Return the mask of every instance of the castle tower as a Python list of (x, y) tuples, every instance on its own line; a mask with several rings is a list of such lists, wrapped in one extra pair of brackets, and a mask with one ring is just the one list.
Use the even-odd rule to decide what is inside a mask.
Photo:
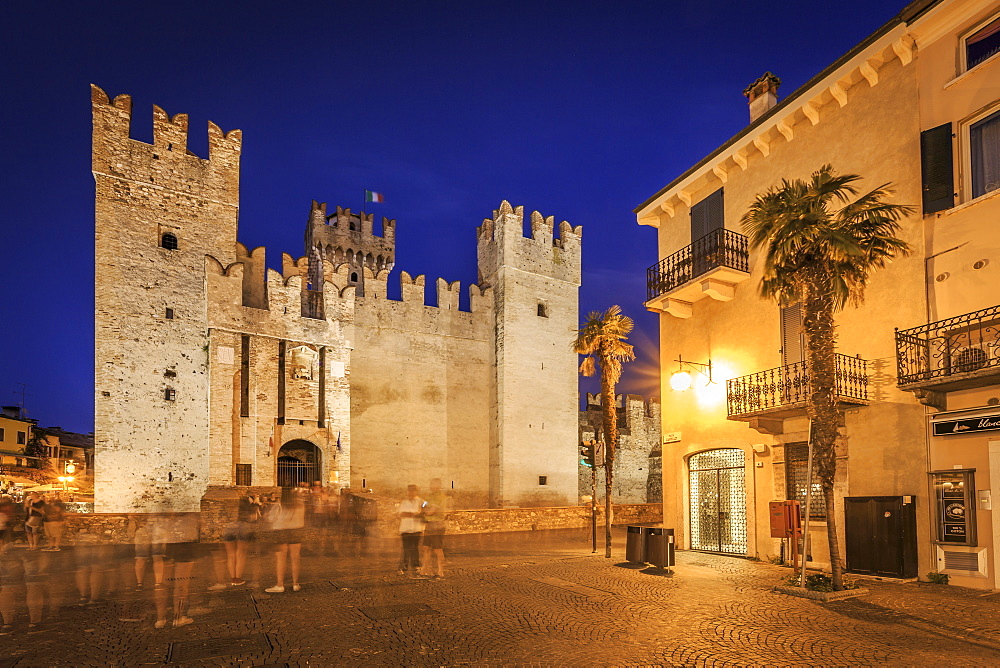
[(130, 139), (131, 98), (123, 94), (111, 101), (101, 88), (92, 86), (93, 136), (92, 168), (95, 181), (95, 428), (97, 512), (196, 511), (209, 479), (209, 421), (208, 342), (205, 254), (212, 255), (225, 265), (235, 261), (241, 131), (224, 132), (209, 123), (209, 156), (203, 159), (187, 150), (187, 115), (170, 116), (154, 106), (152, 145)]
[(373, 230), (374, 215), (363, 213), (357, 214), (338, 206), (334, 213), (327, 215), (325, 203), (321, 204), (313, 201), (305, 233), (305, 254), (309, 259), (311, 276), (318, 272), (312, 268), (321, 266), (324, 260), (335, 266), (345, 263), (349, 266), (348, 276), (351, 284), (356, 287), (358, 297), (364, 296), (364, 270), (368, 269), (375, 274), (383, 270), (392, 270), (395, 258), (395, 221), (382, 217), (383, 235), (378, 237)]
[(523, 235), (523, 207), (514, 208), (505, 200), (490, 220), (486, 219), (478, 230), (479, 284), (493, 288), (495, 321), (490, 447), (490, 493), (492, 505), (546, 506), (575, 505), (577, 501), (578, 437), (577, 357), (570, 348), (574, 330), (578, 328), (578, 291), (581, 281), (581, 229), (561, 222), (559, 238), (553, 239), (554, 219), (535, 212), (531, 214), (531, 238)]

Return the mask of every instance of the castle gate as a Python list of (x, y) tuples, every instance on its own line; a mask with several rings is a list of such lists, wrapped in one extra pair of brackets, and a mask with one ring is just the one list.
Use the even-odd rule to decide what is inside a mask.
[(280, 488), (297, 487), (302, 481), (311, 485), (314, 481), (322, 480), (322, 452), (317, 446), (307, 440), (295, 439), (282, 446), (278, 453), (277, 464), (277, 483)]

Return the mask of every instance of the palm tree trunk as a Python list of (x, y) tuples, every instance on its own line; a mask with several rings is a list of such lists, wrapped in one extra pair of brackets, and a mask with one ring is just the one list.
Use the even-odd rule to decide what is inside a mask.
[(600, 362), (601, 370), (602, 407), (604, 428), (605, 452), (604, 464), (605, 470), (605, 535), (606, 543), (605, 558), (611, 558), (611, 545), (612, 541), (611, 530), (613, 522), (613, 507), (612, 503), (613, 485), (613, 470), (615, 451), (615, 447), (617, 443), (617, 418), (615, 388), (615, 381), (608, 372), (610, 366), (607, 362), (606, 355), (602, 354)]
[(834, 590), (838, 591), (843, 589), (841, 557), (835, 512), (834, 483), (836, 476), (836, 446), (840, 417), (836, 402), (836, 339), (831, 281), (828, 273), (817, 267), (808, 269), (808, 292), (804, 304), (804, 326), (806, 335), (809, 382), (809, 391), (807, 409), (813, 424), (812, 435), (815, 463), (818, 477), (825, 496), (827, 529), (831, 570)]

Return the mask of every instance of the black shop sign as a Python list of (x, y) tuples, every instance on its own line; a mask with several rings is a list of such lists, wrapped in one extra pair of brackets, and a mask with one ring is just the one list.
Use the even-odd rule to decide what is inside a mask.
[(933, 423), (933, 434), (936, 436), (944, 436), (964, 433), (985, 431), (992, 430), (1000, 430), (1000, 415), (993, 415), (989, 416), (955, 420), (946, 420), (938, 421)]

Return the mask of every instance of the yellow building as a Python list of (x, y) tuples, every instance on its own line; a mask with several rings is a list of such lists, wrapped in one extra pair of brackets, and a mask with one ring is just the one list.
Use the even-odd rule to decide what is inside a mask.
[[(31, 436), (31, 432), (35, 421), (25, 417), (19, 406), (4, 406), (0, 411), (0, 469), (7, 469), (27, 465), (30, 458), (26, 457), (23, 452)], [(5, 471), (0, 471), (1, 476)]]
[[(998, 526), (991, 509), (990, 480), (1000, 480), (1000, 294), (998, 287), (1000, 196), (1000, 2), (925, 0), (907, 5), (900, 14), (785, 99), (777, 101), (778, 79), (768, 73), (744, 91), (750, 99), (750, 125), (636, 208), (638, 223), (658, 228), (658, 263), (649, 268), (646, 307), (661, 313), (664, 523), (675, 527), (681, 547), (767, 558), (783, 552), (782, 540), (771, 536), (768, 502), (806, 496), (805, 460), (809, 426), (805, 414), (806, 367), (798, 306), (781, 307), (757, 294), (763, 257), (749, 249), (738, 222), (755, 196), (786, 178), (804, 178), (824, 164), (864, 177), (861, 188), (893, 182), (896, 202), (915, 205), (918, 212), (903, 222), (901, 234), (914, 251), (873, 276), (864, 304), (838, 313), (838, 401), (843, 413), (835, 494), (848, 571), (906, 578), (942, 570), (958, 585), (996, 587)], [(824, 506), (820, 499), (812, 513), (810, 554), (815, 565), (828, 563)], [(690, 371), (694, 383), (688, 391), (671, 391), (669, 377), (677, 370)], [(960, 419), (978, 424), (959, 435), (933, 436), (934, 429), (961, 428)]]

